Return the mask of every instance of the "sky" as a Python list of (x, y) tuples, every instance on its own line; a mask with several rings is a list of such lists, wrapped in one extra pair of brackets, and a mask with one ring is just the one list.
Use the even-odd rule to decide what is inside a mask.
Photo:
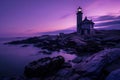
[(53, 32), (57, 32), (61, 31), (66, 32), (75, 31), (76, 29), (76, 13), (77, 9), (79, 6), (82, 7), (83, 13), (84, 13), (84, 17), (87, 16), (88, 16), (88, 18), (93, 20), (95, 23), (95, 28), (98, 29), (120, 29), (120, 0), (0, 0), (0, 36), (2, 37), (21, 36), (32, 35), (36, 35), (40, 33), (43, 33), (48, 32), (46, 33)]

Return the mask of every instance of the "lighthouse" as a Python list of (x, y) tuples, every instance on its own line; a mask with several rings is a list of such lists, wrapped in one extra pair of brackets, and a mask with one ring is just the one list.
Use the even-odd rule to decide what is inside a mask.
[(88, 18), (86, 16), (83, 21), (83, 15), (82, 8), (80, 6), (77, 10), (77, 33), (81, 34), (82, 35), (89, 35), (93, 33), (94, 29), (94, 22), (92, 20), (88, 20)]
[(83, 13), (82, 12), (82, 8), (79, 7), (77, 10), (77, 32), (80, 33), (81, 32), (82, 20)]

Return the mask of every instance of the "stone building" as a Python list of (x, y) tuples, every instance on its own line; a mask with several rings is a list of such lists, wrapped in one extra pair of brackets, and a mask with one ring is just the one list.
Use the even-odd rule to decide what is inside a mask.
[(81, 34), (82, 35), (89, 35), (93, 33), (94, 29), (94, 22), (92, 20), (88, 20), (86, 16), (84, 20), (83, 19), (83, 15), (82, 8), (79, 7), (77, 11), (77, 33)]

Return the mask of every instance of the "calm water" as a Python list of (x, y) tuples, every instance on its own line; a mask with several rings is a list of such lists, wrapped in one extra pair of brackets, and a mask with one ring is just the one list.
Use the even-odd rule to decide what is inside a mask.
[(24, 70), (25, 65), (34, 60), (38, 60), (37, 59), (49, 56), (52, 57), (59, 55), (61, 55), (65, 57), (66, 61), (69, 60), (73, 59), (77, 56), (75, 55), (66, 54), (66, 52), (62, 51), (58, 53), (59, 52), (54, 52), (54, 53), (50, 55), (46, 55), (38, 53), (38, 51), (41, 49), (36, 48), (31, 45), (28, 47), (20, 47), (23, 45), (5, 45), (2, 43), (14, 40), (16, 40), (16, 38), (14, 38), (4, 39), (6, 38), (2, 39), (4, 38), (0, 39), (0, 76), (9, 76), (22, 75), (22, 74)]

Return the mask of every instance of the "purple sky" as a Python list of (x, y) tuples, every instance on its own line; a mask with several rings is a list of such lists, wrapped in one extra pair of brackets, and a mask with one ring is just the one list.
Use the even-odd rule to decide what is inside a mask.
[(23, 36), (31, 34), (34, 34), (42, 32), (48, 32), (61, 30), (66, 31), (75, 30), (76, 22), (76, 9), (80, 6), (83, 8), (84, 16), (88, 16), (90, 20), (91, 19), (94, 19), (92, 20), (96, 23), (95, 27), (97, 28), (114, 29), (120, 29), (120, 0), (0, 0), (0, 35), (1, 37), (16, 36)]

